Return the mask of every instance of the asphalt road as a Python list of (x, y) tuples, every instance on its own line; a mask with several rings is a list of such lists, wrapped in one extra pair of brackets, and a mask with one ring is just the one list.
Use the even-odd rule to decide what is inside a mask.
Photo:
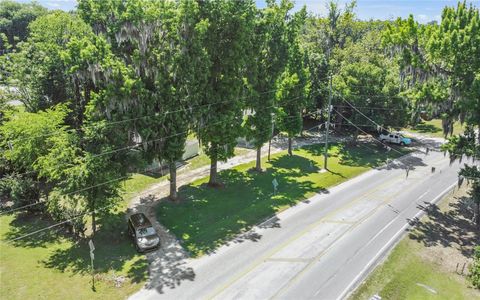
[(456, 162), (450, 165), (448, 157), (438, 152), (430, 152), (429, 155), (415, 154), (402, 161), (410, 163), (408, 174), (403, 163), (397, 162), (381, 169), (373, 170), (331, 189), (325, 194), (319, 194), (269, 220), (210, 255), (177, 263), (174, 268), (165, 270), (165, 277), (169, 276), (169, 285), (159, 283), (155, 288), (142, 290), (130, 298), (135, 299), (343, 299), (363, 280), (379, 261), (406, 232), (409, 223), (421, 214), (428, 204), (439, 199), (456, 184), (458, 171), (462, 164)]

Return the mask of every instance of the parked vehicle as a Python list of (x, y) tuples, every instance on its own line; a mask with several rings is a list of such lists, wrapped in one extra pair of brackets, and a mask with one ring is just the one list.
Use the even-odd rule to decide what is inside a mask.
[(380, 134), (379, 139), (384, 143), (388, 142), (389, 143), (398, 144), (403, 146), (404, 145), (409, 145), (411, 144), (411, 140), (410, 138), (406, 138), (402, 135), (399, 133), (388, 133), (388, 132), (384, 134)]
[(149, 219), (142, 213), (136, 213), (131, 215), (128, 219), (128, 231), (133, 241), (138, 252), (144, 252), (148, 250), (152, 250), (158, 248), (160, 245), (160, 239), (157, 233)]

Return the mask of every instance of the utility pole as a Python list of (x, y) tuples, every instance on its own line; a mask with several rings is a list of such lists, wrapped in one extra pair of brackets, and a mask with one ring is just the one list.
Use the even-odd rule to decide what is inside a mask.
[(92, 240), (90, 239), (88, 243), (90, 250), (91, 266), (92, 284), (92, 290), (95, 291), (96, 291), (95, 286), (94, 269), (94, 252), (95, 248)]
[(331, 110), (332, 90), (332, 75), (330, 75), (329, 90), (329, 96), (328, 105), (327, 110), (328, 108), (328, 114), (326, 126), (325, 142), (324, 161), (324, 166), (325, 170), (328, 170), (327, 164), (328, 160), (328, 143), (329, 131), (331, 115)]
[(275, 122), (274, 115), (272, 115), (272, 129), (271, 136), (269, 140), (268, 151), (268, 161), (270, 162), (271, 145), (271, 142), (274, 134)]

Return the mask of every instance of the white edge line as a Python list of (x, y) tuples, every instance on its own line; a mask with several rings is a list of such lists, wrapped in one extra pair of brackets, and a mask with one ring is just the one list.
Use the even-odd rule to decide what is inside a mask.
[[(369, 271), (375, 262), (378, 262), (379, 258), (387, 253), (388, 248), (393, 248), (394, 245), (399, 241), (399, 237), (404, 234), (406, 229), (411, 225), (407, 223), (386, 243), (368, 263), (364, 268), (354, 279), (340, 295), (337, 299), (343, 299), (350, 295), (356, 288), (361, 282), (362, 277), (366, 277), (368, 275)], [(446, 195), (457, 183), (455, 182), (443, 191), (433, 200), (429, 203), (434, 204)], [(425, 213), (422, 209), (414, 217), (415, 219), (419, 217)]]

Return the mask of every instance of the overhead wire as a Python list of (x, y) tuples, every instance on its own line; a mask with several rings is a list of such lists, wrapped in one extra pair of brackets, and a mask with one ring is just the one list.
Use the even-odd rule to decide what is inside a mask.
[[(167, 138), (185, 134), (190, 132), (190, 130), (185, 131), (177, 133), (171, 135), (156, 139), (152, 140), (144, 141), (135, 145), (126, 146), (119, 149), (112, 150), (108, 150), (94, 155), (91, 157), (99, 157), (104, 155), (111, 154), (126, 150), (134, 149), (142, 145), (142, 143), (146, 143), (160, 141)], [(295, 100), (306, 96), (300, 95), (302, 96), (295, 97), (282, 102), (283, 104), (292, 102)], [(141, 118), (148, 117), (146, 116), (139, 117), (127, 120), (113, 122), (114, 125), (119, 123)], [(17, 176), (20, 176), (32, 173), (36, 173), (36, 171), (28, 171), (21, 173), (16, 173)], [(263, 109), (258, 111), (260, 111), (278, 106), (278, 104), (274, 104), (267, 107), (261, 108)], [(258, 93), (258, 95), (264, 94), (270, 92), (278, 91), (280, 88), (270, 90), (262, 93)], [(37, 137), (47, 136), (47, 134), (36, 136)], [(216, 125), (222, 123), (221, 121), (217, 123), (213, 125)], [(230, 102), (235, 100), (229, 100), (225, 102)], [(205, 106), (214, 105), (212, 104), (208, 104)], [(246, 97), (238, 98), (236, 99), (241, 99)], [(215, 104), (222, 103), (223, 102), (218, 102)], [(180, 110), (171, 112), (179, 112)], [(19, 140), (26, 139), (27, 138), (22, 138)], [(297, 84), (293, 86), (300, 85)], [(319, 91), (315, 91), (314, 93)], [(213, 124), (208, 124), (211, 125)], [(68, 129), (71, 130), (73, 129)]]
[[(183, 134), (187, 134), (191, 131), (189, 130), (181, 132), (169, 136), (165, 136), (158, 139), (150, 140), (131, 146), (126, 147), (110, 151), (103, 152), (97, 155), (93, 155), (93, 157), (96, 157), (117, 152), (135, 148), (140, 146), (144, 143), (150, 143), (156, 141), (162, 140), (167, 138), (177, 136)], [(70, 192), (64, 195), (69, 195), (73, 194), (107, 184), (129, 178), (129, 176), (127, 175), (101, 183)], [(26, 209), (26, 208), (46, 203), (45, 201), (40, 201), (35, 203), (29, 204), (21, 207), (17, 207), (6, 211), (0, 211), (0, 215), (11, 213), (17, 211)], [(203, 127), (218, 125), (224, 122), (222, 120), (217, 122), (211, 123), (203, 125)], [(304, 95), (288, 99), (287, 103), (291, 102), (300, 98)], [(282, 119), (297, 118), (297, 116), (289, 116)], [(264, 109), (271, 108), (277, 105), (272, 105), (267, 107), (261, 108)], [(31, 172), (21, 173), (23, 174), (35, 172), (36, 171), (29, 171)], [(155, 169), (151, 169), (147, 171), (154, 170)], [(269, 128), (265, 130), (271, 130)]]
[[(228, 103), (251, 97), (253, 95), (246, 95), (233, 99), (220, 101), (218, 102), (201, 104), (190, 106), (192, 107), (183, 108), (171, 111), (167, 111), (162, 113), (155, 113), (150, 115), (146, 115), (133, 118), (116, 121), (111, 121), (103, 122), (102, 125), (111, 126), (123, 123), (151, 117), (153, 118), (160, 117), (175, 113), (191, 111), (203, 107), (209, 107), (217, 105), (222, 104)], [(40, 135), (36, 135), (35, 138), (50, 136), (60, 132), (60, 128), (59, 130), (54, 130), (49, 133), (42, 134)], [(281, 88), (274, 89), (258, 93), (256, 95), (262, 95), (270, 93), (275, 92), (281, 89)], [(92, 124), (81, 127), (83, 130), (91, 128), (95, 128), (99, 126), (99, 124)], [(64, 130), (64, 132), (74, 132), (79, 129), (73, 128)], [(17, 141), (21, 140), (30, 139), (33, 137), (24, 137), (17, 139)], [(291, 87), (299, 86), (302, 83), (297, 83)]]
[[(374, 136), (372, 134), (368, 133), (359, 127), (358, 127), (351, 121), (342, 114), (336, 110), (334, 108), (333, 110), (353, 126), (365, 134), (371, 136), (374, 140), (383, 145), (388, 149), (390, 149), (400, 154), (400, 155), (404, 155), (406, 153), (402, 153), (401, 151), (399, 151), (393, 147), (391, 147), (378, 139)], [(403, 164), (408, 167), (410, 166), (402, 162), (401, 163)]]

